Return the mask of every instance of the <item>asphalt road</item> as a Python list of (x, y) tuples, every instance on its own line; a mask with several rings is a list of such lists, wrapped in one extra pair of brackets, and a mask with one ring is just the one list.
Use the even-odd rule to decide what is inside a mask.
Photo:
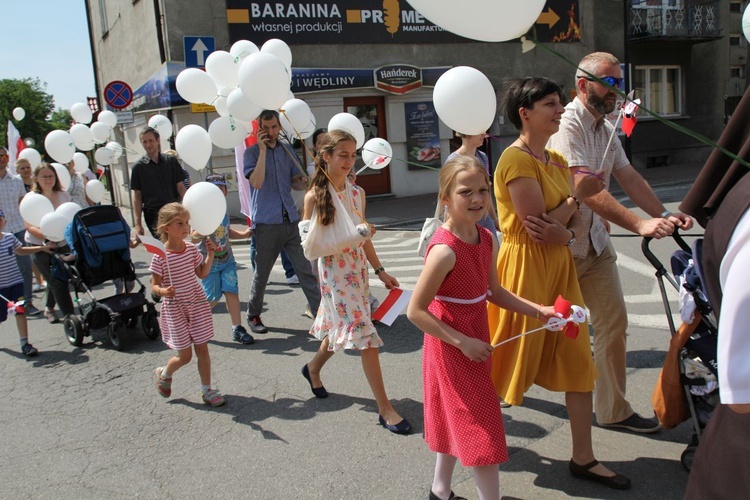
[[(0, 327), (0, 419), (4, 423), (0, 451), (0, 498), (200, 498), (213, 497), (267, 499), (320, 498), (351, 499), (426, 499), (435, 460), (422, 439), (421, 334), (401, 315), (392, 327), (378, 327), (386, 345), (380, 355), (387, 391), (396, 408), (413, 423), (415, 431), (411, 436), (396, 436), (377, 425), (377, 410), (356, 354), (337, 354), (324, 369), (323, 380), (332, 397), (317, 401), (299, 372), (319, 345), (307, 332), (312, 321), (302, 315), (305, 303), (301, 288), (287, 286), (278, 265), (268, 286), (263, 320), (272, 332), (256, 336), (256, 343), (247, 347), (231, 341), (230, 321), (223, 304), (214, 309), (215, 339), (210, 343), (214, 380), (229, 404), (215, 410), (201, 403), (195, 362), (176, 373), (172, 398), (163, 400), (155, 391), (153, 371), (171, 355), (160, 341), (149, 341), (138, 328), (125, 334), (127, 345), (121, 353), (109, 345), (103, 332), (95, 332), (80, 349), (67, 344), (61, 325), (49, 325), (42, 319), (29, 320), (32, 341), (42, 354), (29, 360), (20, 354), (14, 323), (5, 322)], [(533, 387), (522, 406), (503, 410), (511, 459), (499, 468), (504, 498), (631, 498), (668, 500), (681, 498), (688, 475), (678, 462), (691, 433), (687, 424), (648, 438), (594, 427), (593, 438), (597, 458), (633, 479), (633, 490), (621, 493), (571, 478), (566, 468), (570, 455), (570, 431), (562, 396)], [(629, 332), (628, 397), (638, 412), (651, 414), (650, 399), (670, 339), (653, 271), (640, 253), (640, 240), (616, 231), (614, 237), (632, 324)], [(418, 231), (380, 231), (374, 240), (385, 267), (409, 289), (415, 283), (421, 266), (415, 250)], [(240, 268), (240, 289), (244, 307), (251, 279), (246, 246), (235, 246)], [(469, 469), (456, 468), (453, 490), (459, 495), (477, 499)], [(139, 275), (147, 281), (145, 252), (140, 248), (133, 252)], [(669, 242), (653, 245), (663, 262), (675, 247)], [(386, 291), (373, 280), (375, 294), (382, 299)], [(100, 298), (112, 293), (109, 287), (94, 292)]]

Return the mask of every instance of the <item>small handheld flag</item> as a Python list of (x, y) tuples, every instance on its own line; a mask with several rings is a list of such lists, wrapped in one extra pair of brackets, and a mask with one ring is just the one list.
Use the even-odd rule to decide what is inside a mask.
[(397, 317), (401, 314), (408, 304), (413, 292), (409, 290), (395, 288), (390, 291), (388, 295), (382, 303), (372, 315), (372, 319), (379, 321), (384, 324), (391, 326)]

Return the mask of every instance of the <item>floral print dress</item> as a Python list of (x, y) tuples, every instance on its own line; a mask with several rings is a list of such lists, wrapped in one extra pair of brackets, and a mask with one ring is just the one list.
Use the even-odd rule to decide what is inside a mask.
[[(383, 343), (372, 323), (369, 301), (370, 294), (367, 261), (363, 246), (363, 242), (355, 247), (347, 248), (341, 253), (317, 259), (321, 291), (321, 300), (317, 315), (310, 333), (319, 339), (329, 338), (329, 350), (336, 351), (343, 349), (352, 349), (357, 350), (382, 347)], [(355, 224), (361, 223), (361, 193), (357, 187), (347, 181), (346, 188), (337, 194)]]

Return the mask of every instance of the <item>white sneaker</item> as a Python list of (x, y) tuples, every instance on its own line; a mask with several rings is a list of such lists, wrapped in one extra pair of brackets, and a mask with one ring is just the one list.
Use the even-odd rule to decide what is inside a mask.
[(295, 285), (300, 283), (298, 278), (295, 274), (288, 278), (286, 278), (286, 283), (289, 285)]

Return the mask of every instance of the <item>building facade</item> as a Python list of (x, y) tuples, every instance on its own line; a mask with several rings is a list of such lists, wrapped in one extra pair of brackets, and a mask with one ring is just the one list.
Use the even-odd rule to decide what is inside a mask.
[[(485, 43), (464, 39), (434, 26), (403, 0), (256, 1), (244, 0), (86, 0), (98, 89), (115, 80), (128, 82), (134, 90), (133, 122), (122, 125), (121, 138), (128, 150), (139, 151), (138, 132), (154, 113), (167, 114), (177, 130), (192, 123), (206, 127), (218, 114), (185, 103), (174, 90), (175, 76), (188, 64), (201, 63), (211, 49), (227, 51), (236, 40), (247, 39), (259, 46), (272, 37), (284, 40), (292, 49), (292, 92), (309, 104), (319, 126), (325, 127), (331, 117), (346, 110), (361, 119), (367, 135), (386, 138), (394, 149), (394, 159), (386, 170), (362, 172), (358, 180), (370, 195), (409, 196), (437, 191), (437, 170), (450, 152), (453, 133), (435, 117), (431, 90), (441, 73), (454, 66), (467, 65), (481, 70), (499, 91), (505, 78), (533, 75), (547, 76), (559, 82), (569, 96), (574, 88), (575, 63), (591, 51), (609, 51), (621, 59), (627, 77), (626, 84), (653, 112), (709, 138), (717, 138), (746, 86), (747, 46), (740, 27), (744, 3), (725, 0), (549, 0), (534, 28), (533, 36), (557, 55), (538, 47), (523, 54), (521, 42)], [(642, 113), (632, 138), (625, 142), (635, 167), (641, 169), (691, 162), (704, 162), (710, 148)], [(497, 117), (486, 146), (494, 162), (517, 134), (501, 115)], [(128, 169), (139, 157), (131, 152), (120, 165), (112, 166), (113, 179), (121, 192), (116, 201), (127, 206)], [(215, 147), (208, 169), (234, 174), (234, 151)], [(240, 205), (230, 197), (230, 211), (236, 215)], [(202, 174), (192, 171), (195, 180)], [(468, 8), (457, 1), (457, 8)]]

